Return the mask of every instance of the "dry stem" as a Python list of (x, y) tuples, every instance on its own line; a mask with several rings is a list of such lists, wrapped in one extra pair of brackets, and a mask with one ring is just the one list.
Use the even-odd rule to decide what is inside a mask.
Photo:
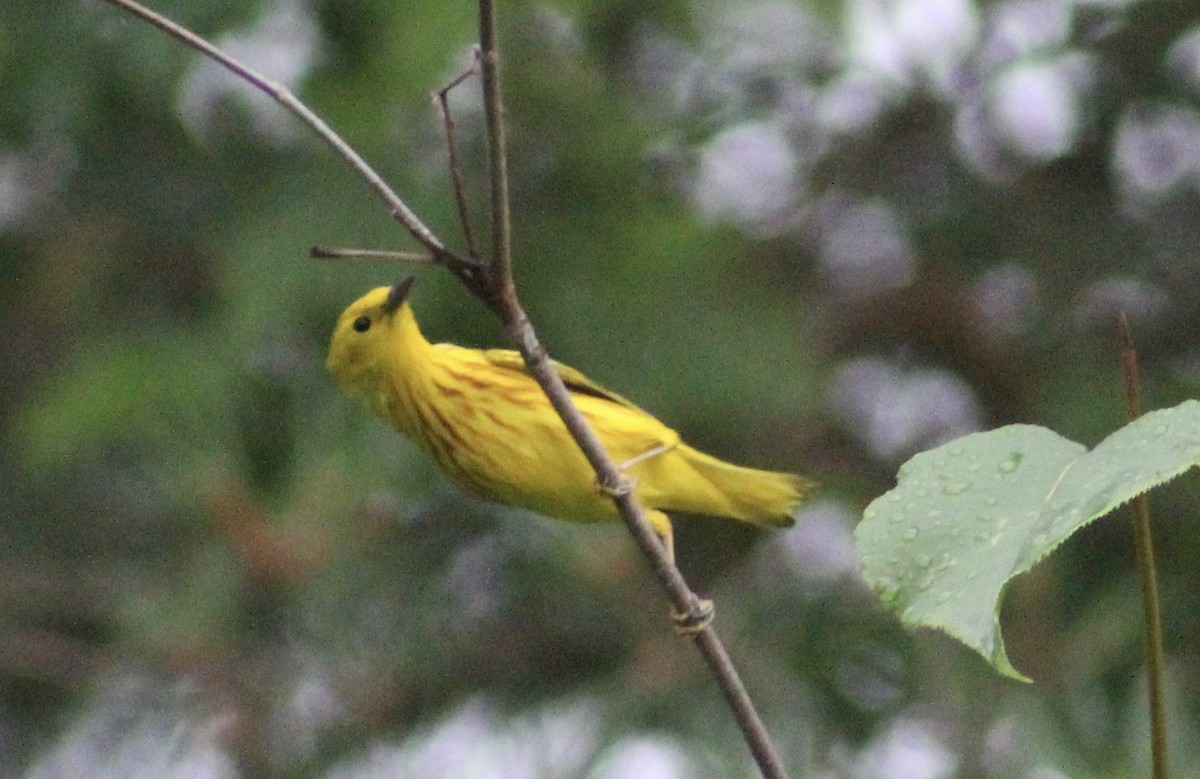
[[(697, 598), (668, 557), (631, 491), (623, 489), (623, 476), (583, 418), (541, 344), (517, 296), (512, 275), (511, 238), (503, 104), (500, 86), (500, 58), (497, 44), (495, 7), (491, 0), (480, 0), (480, 39), (479, 62), (483, 86), (488, 143), (492, 242), (491, 263), (484, 264), (472, 257), (463, 258), (450, 251), (357, 152), (286, 88), (254, 71), (195, 34), (131, 0), (106, 0), (162, 29), (190, 47), (206, 55), (269, 96), (311, 128), (366, 181), (415, 239), (430, 252), (429, 260), (454, 272), (469, 290), (497, 313), (532, 374), (595, 470), (599, 484), (610, 492), (620, 513), (666, 591), (677, 613), (700, 622), (703, 618)], [(780, 758), (718, 635), (709, 624), (692, 636), (733, 711), (762, 774), (769, 779), (787, 777)], [(321, 257), (339, 251), (323, 249)], [(424, 257), (408, 256), (407, 260), (420, 260)], [(362, 249), (360, 255), (373, 253)]]

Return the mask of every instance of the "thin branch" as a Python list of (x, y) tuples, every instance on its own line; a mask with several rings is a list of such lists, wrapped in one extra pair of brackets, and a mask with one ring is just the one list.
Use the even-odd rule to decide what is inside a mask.
[[(490, 265), (454, 254), (427, 228), (379, 176), (345, 141), (283, 86), (270, 81), (186, 29), (130, 0), (106, 0), (161, 28), (190, 47), (205, 54), (268, 95), (308, 125), (350, 165), (387, 204), (391, 212), (432, 255), (427, 260), (453, 271), (470, 291), (497, 312), (525, 360), (530, 373), (540, 386), (595, 470), (599, 483), (609, 491), (620, 513), (678, 612), (699, 626), (692, 637), (732, 709), (764, 778), (785, 779), (786, 773), (781, 760), (720, 639), (699, 608), (699, 602), (667, 555), (617, 468), (572, 401), (562, 381), (552, 365), (516, 295), (512, 276), (511, 237), (504, 127), (494, 6), (491, 0), (480, 0), (481, 66), (489, 156), (492, 257)], [(343, 250), (319, 249), (313, 251), (336, 253)]]
[(455, 126), (449, 106), (448, 97), (449, 92), (472, 76), (477, 74), (479, 69), (479, 52), (477, 48), (472, 51), (472, 63), (470, 67), (433, 94), (434, 103), (443, 120), (449, 159), (449, 165), (453, 195), (469, 257), (477, 260), (479, 255), (472, 228)]
[[(1158, 586), (1148, 497), (1143, 493), (1134, 498), (1131, 504), (1136, 552), (1142, 586), (1148, 681), (1148, 698), (1151, 740), (1152, 776), (1156, 779), (1168, 779), (1165, 689), (1163, 674), (1164, 665), (1160, 599)], [(1127, 316), (1123, 310), (1118, 315), (1118, 341), (1124, 380), (1127, 417), (1131, 422), (1142, 415), (1140, 374), (1137, 354)]]
[(404, 251), (364, 249), (341, 247), (313, 246), (310, 250), (310, 257), (318, 259), (338, 260), (387, 261), (400, 262), (416, 264), (434, 264), (434, 258), (427, 253)]
[(506, 133), (500, 83), (500, 56), (496, 37), (497, 29), (495, 7), (492, 0), (480, 0), (480, 64), (488, 150), (490, 223), (492, 237), (491, 274), (493, 304), (502, 303), (502, 307), (497, 309), (503, 317), (507, 308), (506, 326), (514, 327), (522, 320), (528, 324), (517, 302), (512, 275), (510, 206), (508, 192)]
[(319, 117), (283, 85), (264, 76), (187, 29), (132, 0), (104, 0), (141, 18), (218, 63), (270, 97), (312, 129), (364, 180), (387, 205), (393, 217), (399, 221), (420, 244), (429, 250), (435, 263), (446, 267), (460, 277), (469, 287), (477, 286), (480, 266), (477, 261), (456, 255), (429, 229), (366, 161)]
[(698, 627), (693, 640), (711, 670), (735, 716), (762, 775), (768, 779), (785, 779), (787, 775), (780, 757), (721, 640), (701, 610), (698, 599), (670, 559), (618, 469), (584, 419), (548, 357), (518, 299), (512, 277), (511, 246), (503, 104), (500, 81), (500, 58), (497, 44), (495, 8), (492, 0), (480, 0), (480, 55), (488, 144), (493, 245), (493, 255), (489, 274), (495, 307), (525, 360), (529, 372), (535, 378), (597, 474), (598, 481), (613, 497), (614, 503), (674, 605), (676, 612)]

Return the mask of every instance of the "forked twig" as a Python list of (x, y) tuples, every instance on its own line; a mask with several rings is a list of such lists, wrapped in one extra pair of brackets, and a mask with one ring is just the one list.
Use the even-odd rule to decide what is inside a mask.
[[(535, 332), (516, 295), (512, 274), (511, 235), (505, 142), (494, 3), (490, 0), (480, 0), (480, 65), (485, 110), (489, 164), (492, 259), (486, 265), (473, 256), (463, 258), (453, 253), (429, 230), (379, 176), (345, 141), (283, 86), (264, 77), (179, 25), (129, 0), (106, 0), (162, 29), (194, 49), (211, 58), (268, 95), (318, 133), (378, 194), (393, 214), (431, 255), (405, 255), (407, 261), (427, 261), (443, 266), (456, 274), (469, 290), (496, 312), (525, 360), (528, 369), (595, 470), (599, 484), (606, 489), (678, 612), (698, 625), (691, 637), (714, 675), (741, 728), (760, 771), (768, 779), (783, 779), (787, 776), (781, 760), (719, 637), (704, 617), (697, 598), (667, 555), (618, 469), (576, 407)], [(348, 250), (359, 258), (384, 258), (385, 252), (368, 250)], [(318, 247), (321, 257), (345, 251)]]
[(626, 489), (622, 475), (576, 407), (557, 372), (553, 368), (517, 298), (512, 276), (507, 168), (494, 3), (490, 0), (480, 0), (480, 53), (489, 156), (493, 250), (491, 266), (492, 292), (497, 295), (498, 311), (524, 358), (529, 372), (536, 379), (594, 469), (600, 485), (608, 490), (622, 517), (679, 613), (699, 627), (693, 634), (695, 644), (709, 666), (735, 716), (761, 773), (768, 779), (785, 779), (787, 775), (780, 757), (721, 640), (703, 614), (699, 602), (653, 532), (631, 490)]
[(118, 6), (164, 31), (215, 61), (270, 97), (315, 131), (376, 193), (389, 207), (390, 212), (431, 255), (432, 261), (454, 272), (471, 289), (479, 285), (480, 264), (476, 261), (456, 255), (432, 232), (369, 164), (318, 116), (283, 85), (257, 72), (204, 39), (165, 17), (131, 0), (104, 0)]
[(432, 95), (434, 104), (443, 120), (446, 138), (453, 195), (469, 257), (478, 259), (479, 255), (472, 228), (455, 126), (448, 103), (448, 95), (450, 91), (478, 73), (479, 48), (472, 49), (472, 65)]

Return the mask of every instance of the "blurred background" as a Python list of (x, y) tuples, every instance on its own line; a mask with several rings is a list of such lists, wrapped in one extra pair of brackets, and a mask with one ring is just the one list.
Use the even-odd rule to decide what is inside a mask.
[[(826, 485), (791, 530), (772, 533), (700, 518), (676, 522), (682, 571), (718, 604), (718, 624), (795, 777), (884, 779), (1122, 777), (1148, 774), (1140, 602), (1127, 519), (1119, 513), (1083, 532), (1011, 588), (1003, 617), (1010, 657), (1035, 683), (1008, 682), (943, 635), (903, 632), (858, 579), (850, 532), (910, 455), (966, 432), (1031, 421), (1090, 445), (1124, 422), (1114, 312), (1128, 311), (1143, 363), (1148, 408), (1196, 396), (1200, 370), (1200, 4), (1111, 0), (520, 1), (501, 4), (519, 289), (549, 351), (651, 410), (700, 447), (737, 462), (806, 473)], [(622, 526), (577, 527), (473, 501), (448, 485), (428, 459), (339, 392), (322, 368), (329, 330), (344, 305), (409, 269), (309, 260), (313, 244), (411, 249), (406, 233), (337, 158), (294, 119), (167, 37), (96, 0), (0, 3), (0, 776), (22, 777), (462, 777), (486, 779), (753, 777), (750, 757), (697, 654), (669, 628), (666, 604)], [(297, 91), (374, 164), (441, 237), (460, 248), (440, 123), (428, 95), (468, 66), (477, 13), (471, 3), (400, 0), (159, 0), (154, 5)], [(1200, 537), (1194, 530), (1200, 487), (1192, 476), (1155, 493), (1176, 777), (1200, 776)], [(445, 272), (420, 270), (412, 301), (429, 337), (469, 345), (504, 346), (499, 326)], [(478, 88), (468, 83), (451, 94), (480, 233), (486, 231)]]

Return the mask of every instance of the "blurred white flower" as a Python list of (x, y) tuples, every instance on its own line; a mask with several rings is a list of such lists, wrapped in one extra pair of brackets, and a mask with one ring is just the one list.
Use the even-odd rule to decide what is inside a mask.
[(648, 779), (682, 779), (695, 776), (696, 770), (688, 754), (682, 747), (667, 739), (644, 737), (623, 739), (606, 750), (599, 759), (596, 768), (588, 775), (597, 779), (624, 779), (628, 777), (644, 777)]
[(1200, 96), (1200, 27), (1196, 27), (1179, 37), (1169, 48), (1165, 57), (1166, 71), (1185, 88), (1191, 91), (1194, 96)]
[(954, 76), (964, 59), (976, 47), (980, 25), (975, 5), (969, 0), (851, 0), (846, 7), (846, 24), (849, 58), (853, 65), (880, 73), (901, 84), (910, 85), (920, 76), (940, 92), (953, 92)]
[(1082, 105), (1091, 64), (1082, 56), (1067, 55), (1051, 60), (1027, 60), (1010, 68), (993, 83), (989, 101), (989, 117), (999, 138), (1012, 150), (1035, 161), (1049, 161), (1071, 153), (1077, 144), (1084, 124)]
[(844, 293), (852, 295), (866, 295), (902, 288), (909, 284), (915, 272), (915, 261), (905, 225), (890, 204), (883, 199), (863, 202), (850, 201), (835, 194), (826, 200), (816, 218), (820, 240), (820, 262), (830, 284)]
[(856, 761), (854, 775), (863, 779), (940, 779), (953, 775), (957, 767), (957, 757), (936, 737), (930, 724), (910, 719), (898, 719), (887, 729), (874, 738)]
[[(244, 109), (258, 134), (273, 143), (283, 145), (295, 139), (302, 130), (300, 124), (269, 97), (207, 58), (198, 58), (183, 82), (178, 101), (179, 112), (186, 127), (198, 138), (206, 141), (222, 131), (222, 109), (231, 102)], [(215, 44), (237, 59), (291, 90), (296, 90), (314, 64), (319, 41), (318, 31), (311, 15), (300, 0), (276, 0), (253, 27), (216, 38)]]
[(847, 575), (857, 574), (858, 569), (857, 558), (852, 533), (859, 515), (843, 502), (822, 498), (802, 508), (795, 528), (776, 537), (796, 570), (804, 579), (816, 582), (835, 582)]
[(1022, 266), (1010, 263), (993, 267), (984, 272), (972, 287), (975, 306), (987, 322), (989, 330), (1003, 336), (1015, 336), (1027, 331), (1039, 315), (1041, 305), (1038, 278), (1032, 271)]
[(1072, 3), (1061, 0), (1013, 0), (997, 4), (987, 9), (984, 38), (977, 53), (978, 67), (986, 73), (1008, 66), (1021, 59), (1037, 53), (1058, 51), (1069, 39), (1074, 8)]
[(1200, 120), (1194, 110), (1177, 105), (1136, 106), (1126, 111), (1116, 127), (1113, 160), (1116, 185), (1130, 202), (1126, 204), (1135, 207), (1142, 201), (1152, 202), (1183, 185), (1195, 185), (1200, 171)]
[(981, 424), (979, 403), (970, 387), (954, 373), (940, 369), (904, 368), (879, 358), (866, 357), (848, 362), (837, 371), (830, 392), (830, 404), (844, 421), (845, 427), (861, 440), (876, 457), (885, 461), (903, 460), (915, 453), (979, 429)]
[(712, 138), (702, 150), (698, 172), (692, 186), (692, 199), (701, 214), (711, 220), (727, 220), (740, 225), (761, 236), (776, 234), (788, 224), (795, 210), (798, 186), (796, 157), (781, 129), (769, 122), (748, 122), (730, 128)]

